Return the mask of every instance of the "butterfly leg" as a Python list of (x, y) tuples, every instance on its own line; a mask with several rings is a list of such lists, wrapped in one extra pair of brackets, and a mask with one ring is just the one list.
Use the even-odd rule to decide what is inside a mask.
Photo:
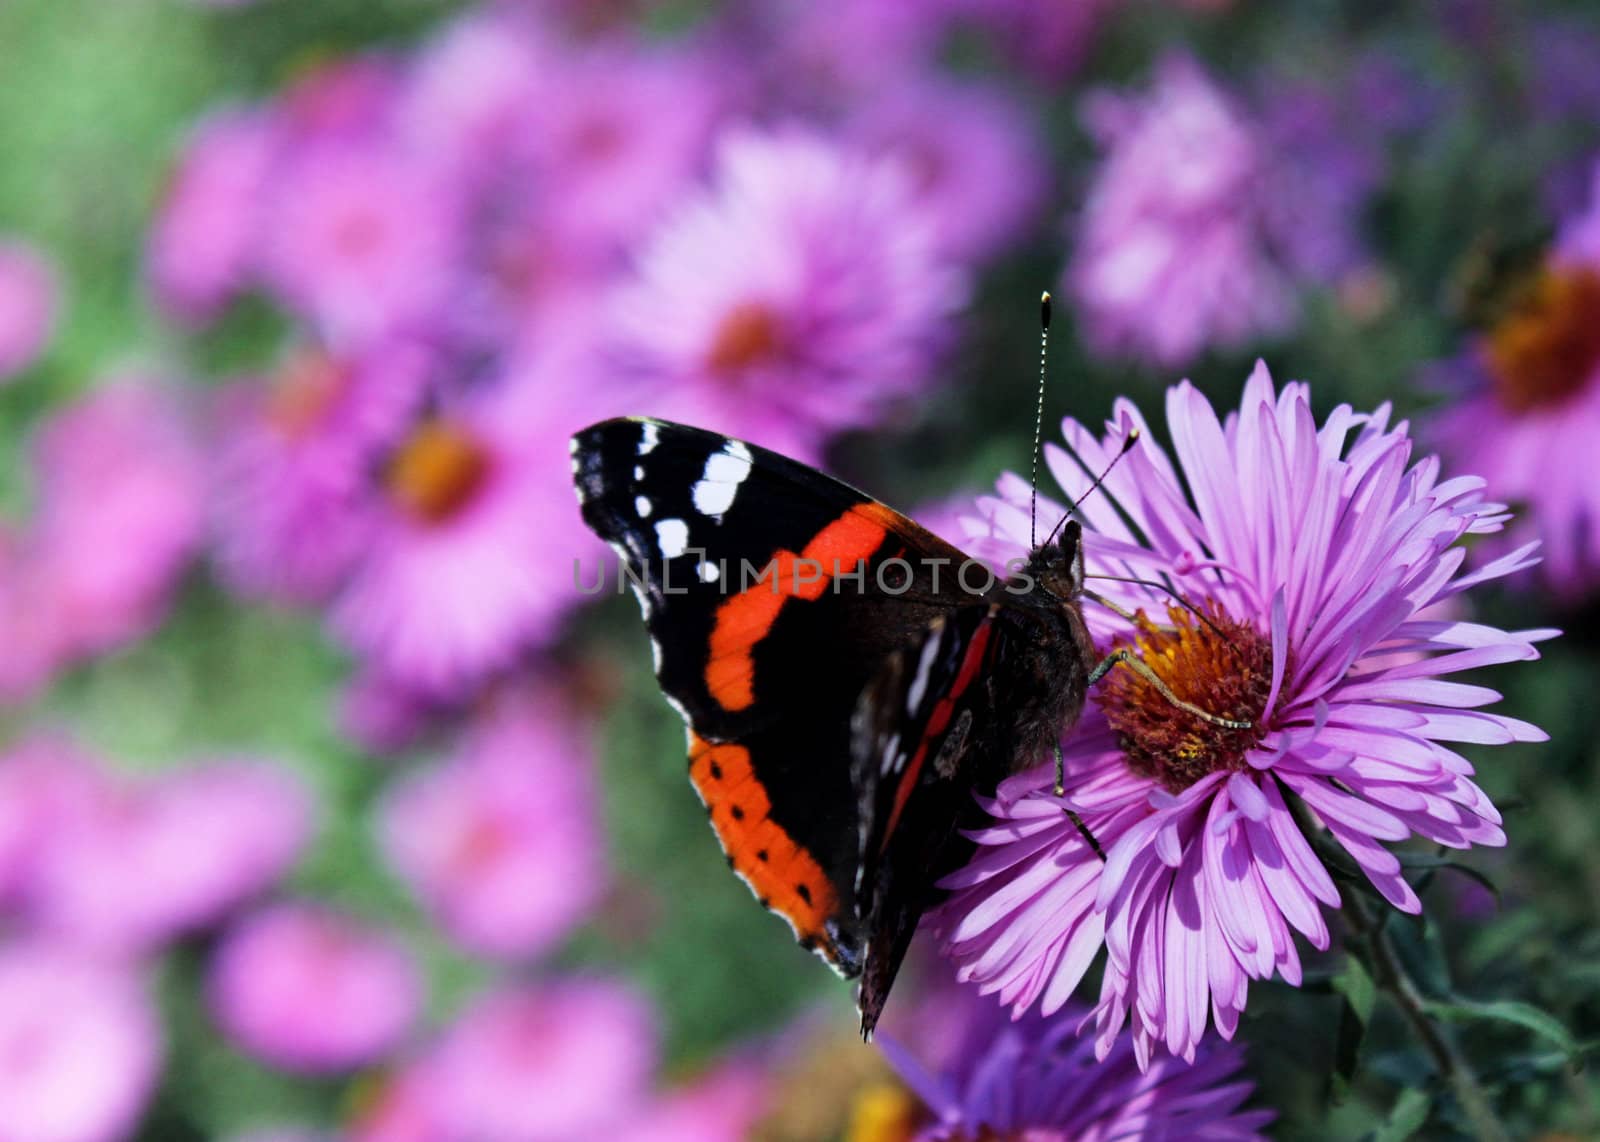
[(1088, 675), (1087, 685), (1092, 686), (1117, 665), (1124, 665), (1131, 669), (1154, 688), (1170, 703), (1210, 724), (1233, 730), (1247, 730), (1252, 728), (1252, 722), (1220, 717), (1178, 697), (1151, 667), (1124, 646), (1106, 656)]
[[(1097, 839), (1074, 809), (1068, 807), (1063, 807), (1072, 823), (1102, 862), (1106, 861), (1106, 854)], [(1053, 793), (1057, 798), (1064, 797), (1064, 756), (1059, 742), (1055, 745), (1056, 775)]]
[(1111, 600), (1085, 588), (1081, 593), (1087, 599), (1111, 611), (1135, 626), (1144, 626), (1165, 633), (1179, 633), (1179, 628), (1169, 624), (1155, 624), (1145, 620), (1142, 624), (1139, 616)]

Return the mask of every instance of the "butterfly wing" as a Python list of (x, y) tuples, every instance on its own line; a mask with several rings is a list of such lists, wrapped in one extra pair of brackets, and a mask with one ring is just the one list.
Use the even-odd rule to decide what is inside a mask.
[(978, 824), (972, 790), (974, 771), (985, 768), (978, 755), (990, 747), (994, 714), (987, 684), (1004, 637), (999, 604), (975, 603), (934, 619), (919, 641), (892, 655), (861, 695), (852, 727), (852, 760), (859, 801), (860, 849), (857, 896), (865, 934), (864, 965), (859, 1002), (864, 1036), (870, 1037), (925, 909), (933, 899), (937, 879), (965, 863), (973, 846), (958, 836), (961, 823)]
[(573, 438), (574, 475), (586, 523), (619, 552), (645, 615), (662, 689), (688, 722), (690, 775), (731, 865), (766, 907), (785, 916), (800, 940), (848, 977), (861, 971), (863, 938), (855, 894), (861, 837), (851, 759), (851, 717), (864, 688), (886, 661), (962, 600), (947, 581), (944, 595), (929, 582), (928, 559), (959, 565), (962, 553), (888, 507), (814, 469), (752, 445), (670, 422), (631, 418), (601, 422)]

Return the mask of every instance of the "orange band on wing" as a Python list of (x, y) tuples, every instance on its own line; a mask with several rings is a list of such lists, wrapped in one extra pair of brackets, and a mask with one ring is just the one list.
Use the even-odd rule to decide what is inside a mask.
[(710, 813), (712, 823), (733, 870), (747, 883), (763, 905), (785, 917), (804, 946), (825, 950), (831, 959), (838, 959), (825, 923), (836, 916), (838, 904), (832, 885), (816, 860), (769, 817), (770, 803), (763, 785), (755, 778), (748, 749), (735, 743), (710, 743), (689, 732), (690, 777), (693, 784)]
[(853, 571), (876, 551), (900, 516), (880, 503), (854, 505), (816, 534), (799, 555), (781, 548), (769, 563), (762, 578), (724, 601), (717, 610), (705, 675), (708, 692), (726, 711), (735, 712), (748, 708), (754, 702), (752, 649), (771, 629), (787, 598), (813, 600), (821, 596), (837, 571)]

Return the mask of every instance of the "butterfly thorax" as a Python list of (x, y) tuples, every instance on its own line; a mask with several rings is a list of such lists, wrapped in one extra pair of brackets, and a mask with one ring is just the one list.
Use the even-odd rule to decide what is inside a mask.
[(1007, 580), (1001, 589), (1009, 604), (999, 615), (1009, 634), (989, 681), (996, 708), (1007, 712), (995, 724), (1004, 740), (995, 743), (996, 779), (1031, 768), (1052, 757), (1059, 742), (1081, 714), (1086, 699), (1088, 675), (1097, 656), (1081, 610), (1082, 568), (1077, 524), (1071, 524), (1059, 543), (1047, 543), (1035, 549), (1020, 573)]

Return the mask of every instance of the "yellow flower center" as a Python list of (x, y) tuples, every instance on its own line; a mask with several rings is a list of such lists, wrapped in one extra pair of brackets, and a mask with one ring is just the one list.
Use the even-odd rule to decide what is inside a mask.
[(1251, 728), (1234, 730), (1210, 722), (1178, 706), (1132, 669), (1120, 665), (1108, 675), (1097, 696), (1133, 771), (1177, 793), (1211, 773), (1245, 770), (1247, 754), (1265, 734), (1262, 718), (1271, 683), (1271, 643), (1248, 624), (1234, 620), (1212, 601), (1203, 605), (1204, 621), (1185, 608), (1169, 607), (1170, 627), (1159, 627), (1140, 614), (1138, 637), (1129, 646), (1176, 697), (1216, 717), (1250, 723)]
[(1507, 315), (1491, 331), (1488, 348), (1488, 363), (1498, 399), (1508, 410), (1518, 413), (1557, 404), (1581, 389), (1600, 366), (1600, 274), (1589, 268), (1559, 268), (1546, 265)]
[(431, 523), (443, 522), (466, 505), (481, 487), (490, 470), (490, 457), (480, 443), (462, 426), (447, 421), (435, 419), (422, 423), (391, 459), (387, 473), (387, 486), (394, 499), (413, 516)]
[(845, 1136), (846, 1142), (909, 1142), (915, 1132), (919, 1117), (919, 1103), (902, 1085), (894, 1081), (880, 1081), (865, 1088), (856, 1095)]
[(732, 308), (725, 316), (717, 329), (706, 357), (706, 367), (711, 373), (726, 376), (738, 373), (761, 361), (777, 357), (783, 349), (783, 336), (779, 319), (769, 306), (759, 302), (744, 302)]

